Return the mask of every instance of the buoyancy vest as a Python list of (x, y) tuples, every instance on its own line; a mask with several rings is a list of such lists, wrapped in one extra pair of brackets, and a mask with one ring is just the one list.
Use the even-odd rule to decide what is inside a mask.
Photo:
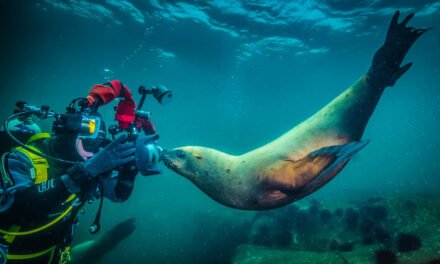
[[(70, 249), (67, 244), (62, 246), (58, 245), (53, 245), (47, 248), (38, 250), (34, 252), (22, 254), (14, 254), (8, 253), (7, 249), (11, 247), (17, 237), (34, 236), (46, 231), (69, 217), (75, 218), (81, 206), (80, 199), (74, 194), (69, 193), (60, 206), (62, 210), (57, 216), (38, 226), (24, 231), (20, 225), (13, 224), (8, 227), (0, 226), (0, 255), (0, 264), (2, 264), (2, 250), (5, 260), (19, 263), (22, 261), (26, 263), (40, 263), (40, 259), (44, 259), (45, 263), (68, 263), (70, 260)], [(35, 185), (44, 185), (50, 184), (51, 177), (49, 171), (50, 166), (48, 161), (44, 158), (20, 146), (15, 148), (11, 151), (18, 151), (25, 155), (32, 163), (31, 173), (31, 178)], [(31, 136), (26, 143), (27, 147), (37, 152), (41, 152), (33, 143), (50, 138), (50, 133), (42, 133)], [(1, 163), (1, 172), (3, 179), (13, 182), (5, 167), (5, 157), (8, 153), (3, 153)]]

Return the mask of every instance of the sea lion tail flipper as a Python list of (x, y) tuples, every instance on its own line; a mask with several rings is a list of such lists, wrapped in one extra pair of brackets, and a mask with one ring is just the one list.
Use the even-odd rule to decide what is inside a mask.
[(401, 67), (401, 65), (407, 53), (411, 47), (420, 36), (433, 28), (419, 29), (407, 26), (407, 23), (414, 17), (414, 13), (409, 14), (401, 23), (398, 23), (400, 12), (396, 11), (389, 25), (385, 42), (377, 51), (374, 56), (372, 64), (368, 72), (367, 77), (368, 82), (372, 85), (379, 88), (384, 88), (388, 86), (393, 86), (398, 79), (411, 67), (411, 64), (407, 64)]

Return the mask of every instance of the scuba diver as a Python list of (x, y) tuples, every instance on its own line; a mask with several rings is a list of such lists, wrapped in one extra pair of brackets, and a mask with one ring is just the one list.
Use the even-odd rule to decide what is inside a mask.
[[(48, 106), (36, 107), (22, 102), (16, 103), (19, 110), (6, 121), (4, 130), (17, 146), (13, 146), (11, 150), (1, 155), (0, 170), (0, 264), (7, 263), (67, 263), (71, 262), (70, 245), (75, 228), (78, 224), (78, 216), (86, 202), (100, 197), (99, 208), (94, 222), (88, 230), (92, 233), (97, 233), (100, 229), (101, 210), (104, 196), (114, 202), (122, 202), (128, 199), (132, 192), (135, 178), (139, 171), (144, 176), (160, 174), (157, 164), (160, 160), (162, 149), (157, 143), (158, 136), (148, 113), (140, 110), (148, 93), (152, 94), (162, 105), (171, 98), (171, 92), (162, 86), (151, 89), (139, 88), (142, 97), (137, 109), (130, 90), (119, 81), (115, 80), (105, 84), (93, 86), (87, 98), (77, 98), (70, 103), (65, 114), (58, 114), (50, 110)], [(9, 130), (16, 120), (22, 120), (16, 124), (28, 119), (33, 115), (42, 119), (50, 117), (55, 118), (52, 129), (53, 133), (42, 133), (38, 130), (17, 133)], [(114, 139), (107, 138), (106, 125), (98, 111), (99, 107), (110, 102), (117, 98), (121, 98), (116, 108), (115, 118), (119, 123), (108, 128)]]

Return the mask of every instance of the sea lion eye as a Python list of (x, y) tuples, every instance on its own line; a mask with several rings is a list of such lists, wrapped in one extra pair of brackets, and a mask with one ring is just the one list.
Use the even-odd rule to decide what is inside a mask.
[(185, 156), (186, 156), (184, 151), (182, 150), (177, 150), (176, 154), (178, 158), (185, 158)]
[(201, 158), (202, 160), (202, 156), (199, 154), (193, 154), (194, 157), (200, 160)]

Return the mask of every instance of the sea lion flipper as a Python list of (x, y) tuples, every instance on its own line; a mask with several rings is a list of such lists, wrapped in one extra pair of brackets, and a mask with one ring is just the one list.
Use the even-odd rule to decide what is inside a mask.
[(370, 141), (354, 141), (347, 144), (335, 146), (327, 147), (321, 149), (311, 153), (310, 156), (318, 155), (322, 155), (322, 153), (331, 153), (336, 157), (331, 164), (330, 164), (321, 171), (320, 171), (319, 175), (314, 178), (312, 184), (307, 187), (314, 189), (314, 186), (321, 186), (330, 179), (342, 169), (353, 156), (355, 154), (365, 147)]
[(352, 156), (363, 148), (369, 141), (365, 141), (357, 142), (355, 141), (347, 144), (325, 147), (312, 152), (305, 157), (297, 161), (285, 160), (283, 161), (287, 163), (274, 173), (267, 178), (272, 190), (279, 190), (287, 194), (301, 190), (306, 187), (309, 183), (317, 184), (323, 180), (327, 179), (335, 173), (339, 172)]
[(400, 12), (396, 11), (389, 25), (386, 37), (385, 42), (374, 55), (373, 61), (368, 73), (368, 80), (370, 84), (376, 87), (383, 88), (389, 86), (393, 86), (398, 79), (409, 69), (410, 65), (408, 64), (400, 68), (400, 66), (409, 50), (418, 38), (432, 28), (418, 29), (413, 27), (407, 26), (408, 22), (414, 17), (414, 13), (409, 14), (401, 23), (398, 23)]
[(311, 157), (330, 155), (334, 155), (336, 158), (341, 159), (350, 158), (368, 144), (368, 141), (354, 141), (347, 144), (331, 146), (322, 148), (312, 152), (308, 155)]

